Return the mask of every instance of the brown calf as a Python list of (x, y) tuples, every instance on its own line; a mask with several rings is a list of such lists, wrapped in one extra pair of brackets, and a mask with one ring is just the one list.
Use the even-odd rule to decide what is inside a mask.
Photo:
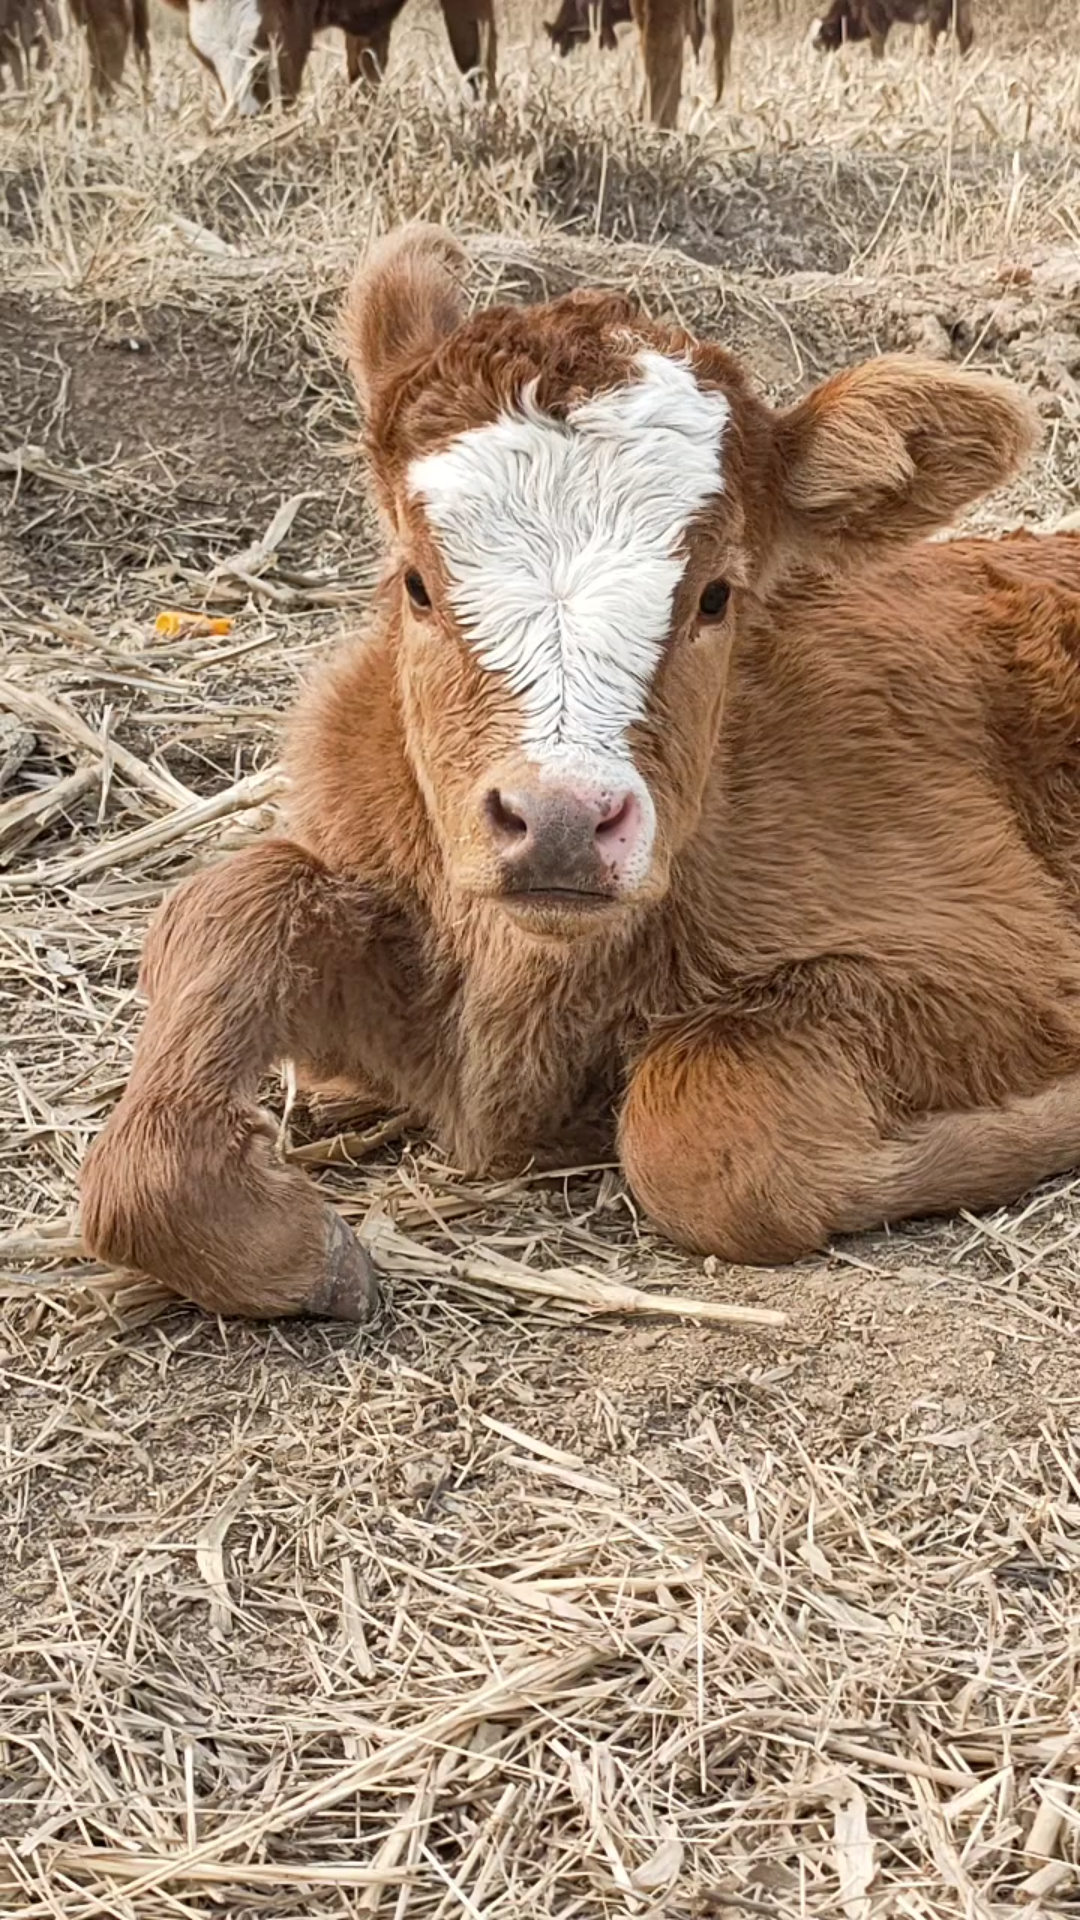
[[(200, 60), (216, 76), (225, 100), (246, 115), (255, 113), (270, 99), (270, 48), (274, 48), (281, 98), (288, 103), (297, 97), (316, 32), (335, 27), (345, 34), (348, 80), (378, 84), (387, 62), (393, 25), (406, 0), (169, 0), (169, 4), (187, 13), (189, 41)], [(489, 96), (496, 90), (497, 40), (492, 0), (439, 0), (458, 70), (473, 77), (481, 69)]]
[(14, 86), (21, 89), (27, 82), (31, 60), (40, 68), (46, 63), (51, 44), (59, 32), (59, 20), (53, 0), (0, 0), (0, 86), (4, 81), (5, 68), (10, 71)]
[(676, 1242), (739, 1262), (791, 1261), (841, 1234), (912, 1215), (997, 1206), (1080, 1161), (1080, 536), (926, 542), (972, 501), (1016, 472), (1036, 438), (1029, 407), (1013, 388), (967, 372), (891, 356), (837, 374), (789, 409), (772, 411), (723, 348), (642, 316), (628, 297), (597, 293), (467, 315), (459, 249), (440, 232), (413, 228), (377, 248), (352, 293), (346, 329), (388, 547), (375, 615), (303, 700), (292, 727), (290, 829), (184, 882), (151, 926), (142, 971), (150, 1006), (127, 1089), (84, 1169), (83, 1233), (91, 1249), (224, 1313), (364, 1315), (374, 1298), (370, 1268), (338, 1218), (298, 1170), (278, 1163), (255, 1093), (270, 1064), (289, 1057), (308, 1088), (353, 1086), (425, 1116), (458, 1166), (490, 1174), (617, 1148), (635, 1196)]
[(961, 54), (966, 54), (974, 41), (972, 0), (833, 0), (827, 11), (817, 22), (814, 33), (814, 44), (823, 51), (836, 51), (843, 43), (869, 40), (874, 58), (882, 57), (890, 27), (895, 24), (928, 25), (931, 50), (941, 35), (953, 28)]
[[(706, 31), (707, 0), (598, 0), (563, 0), (555, 21), (544, 24), (549, 37), (562, 56), (588, 39), (595, 16), (601, 49), (616, 48), (615, 26), (637, 20), (644, 60), (650, 118), (660, 127), (674, 127), (680, 102), (684, 38), (689, 38), (695, 57), (699, 55)], [(719, 104), (723, 94), (734, 33), (734, 0), (708, 0), (708, 20), (713, 36), (715, 98)]]

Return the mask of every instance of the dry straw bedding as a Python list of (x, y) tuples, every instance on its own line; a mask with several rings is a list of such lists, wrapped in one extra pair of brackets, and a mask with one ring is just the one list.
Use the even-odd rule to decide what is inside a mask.
[[(321, 52), (298, 115), (222, 130), (183, 49), (162, 40), (149, 110), (133, 94), (91, 125), (73, 51), (0, 112), (6, 219), (0, 238), (0, 1366), (0, 1914), (14, 1916), (434, 1916), (821, 1915), (822, 1920), (1069, 1913), (1078, 1899), (1077, 1189), (1067, 1181), (1003, 1215), (865, 1238), (790, 1273), (742, 1273), (684, 1260), (647, 1233), (611, 1168), (486, 1190), (463, 1182), (394, 1116), (362, 1117), (320, 1140), (279, 1089), (285, 1143), (380, 1245), (392, 1279), (378, 1328), (217, 1326), (81, 1259), (73, 1201), (78, 1160), (122, 1083), (138, 1018), (133, 978), (145, 916), (178, 874), (253, 835), (274, 814), (277, 716), (299, 678), (362, 610), (371, 585), (372, 531), (350, 455), (351, 410), (327, 330), (356, 248), (400, 215), (448, 217), (472, 235), (478, 299), (601, 278), (729, 339), (778, 398), (860, 353), (903, 344), (1013, 371), (1037, 391), (1049, 431), (1032, 472), (978, 523), (1051, 525), (1078, 504), (1080, 38), (1073, 8), (980, 8), (980, 44), (962, 68), (899, 37), (879, 68), (855, 53), (823, 64), (800, 45), (806, 14), (751, 17), (729, 106), (715, 115), (698, 86), (671, 141), (635, 126), (633, 49), (554, 67), (524, 13), (510, 20), (501, 102), (467, 110), (423, 8), (399, 40), (384, 98), (369, 114), (343, 98), (336, 50)], [(591, 1309), (625, 1287), (758, 1310), (757, 1326)], [(232, 616), (229, 635), (159, 637), (153, 616), (175, 604)]]

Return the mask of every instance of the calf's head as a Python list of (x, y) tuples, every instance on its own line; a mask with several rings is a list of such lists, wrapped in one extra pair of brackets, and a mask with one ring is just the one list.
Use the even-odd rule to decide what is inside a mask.
[(393, 235), (370, 255), (346, 307), (346, 341), (366, 423), (366, 445), (391, 540), (389, 635), (408, 755), (453, 889), (498, 900), (530, 931), (554, 938), (585, 934), (658, 901), (699, 821), (704, 791), (717, 762), (729, 670), (748, 617), (786, 572), (836, 565), (939, 526), (1018, 465), (1033, 437), (1026, 404), (1000, 384), (893, 356), (839, 375), (784, 412), (757, 399), (740, 367), (722, 348), (646, 318), (623, 296), (576, 294), (546, 305), (466, 313), (461, 250), (441, 231), (416, 227)]

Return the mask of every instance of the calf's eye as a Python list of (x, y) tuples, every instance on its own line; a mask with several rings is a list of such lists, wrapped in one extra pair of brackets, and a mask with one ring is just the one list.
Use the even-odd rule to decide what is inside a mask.
[(431, 601), (423, 579), (419, 572), (414, 569), (409, 569), (404, 576), (405, 590), (413, 606), (419, 610), (428, 610), (431, 606)]
[(722, 618), (726, 610), (730, 596), (730, 588), (727, 582), (720, 580), (715, 580), (708, 583), (701, 594), (699, 602), (699, 615), (703, 620), (715, 622)]

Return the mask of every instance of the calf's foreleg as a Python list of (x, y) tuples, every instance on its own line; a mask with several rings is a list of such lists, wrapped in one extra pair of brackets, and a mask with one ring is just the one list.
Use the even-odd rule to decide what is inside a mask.
[(343, 1319), (363, 1319), (375, 1308), (378, 1294), (370, 1261), (344, 1223), (301, 1172), (275, 1159), (272, 1124), (254, 1105), (259, 1082), (268, 1067), (289, 1056), (328, 1069), (356, 1029), (371, 968), (377, 969), (376, 909), (367, 890), (330, 872), (286, 840), (267, 841), (186, 882), (168, 899), (150, 928), (141, 977), (150, 1002), (127, 1089), (85, 1163), (82, 1182), (82, 1233), (89, 1248), (105, 1261), (147, 1272), (210, 1311), (264, 1318), (309, 1311)]
[(834, 1235), (872, 1229), (888, 1222), (1007, 1204), (1041, 1181), (1080, 1165), (1080, 1074), (1064, 1078), (1038, 1094), (997, 1108), (928, 1115), (901, 1129), (890, 1131), (871, 1097), (869, 1075), (841, 1036), (823, 1032), (716, 1041), (675, 1038), (657, 1047), (636, 1069), (621, 1118), (620, 1153), (631, 1187), (642, 1204), (676, 1242), (735, 1262), (768, 1265), (788, 1262), (824, 1247)]

